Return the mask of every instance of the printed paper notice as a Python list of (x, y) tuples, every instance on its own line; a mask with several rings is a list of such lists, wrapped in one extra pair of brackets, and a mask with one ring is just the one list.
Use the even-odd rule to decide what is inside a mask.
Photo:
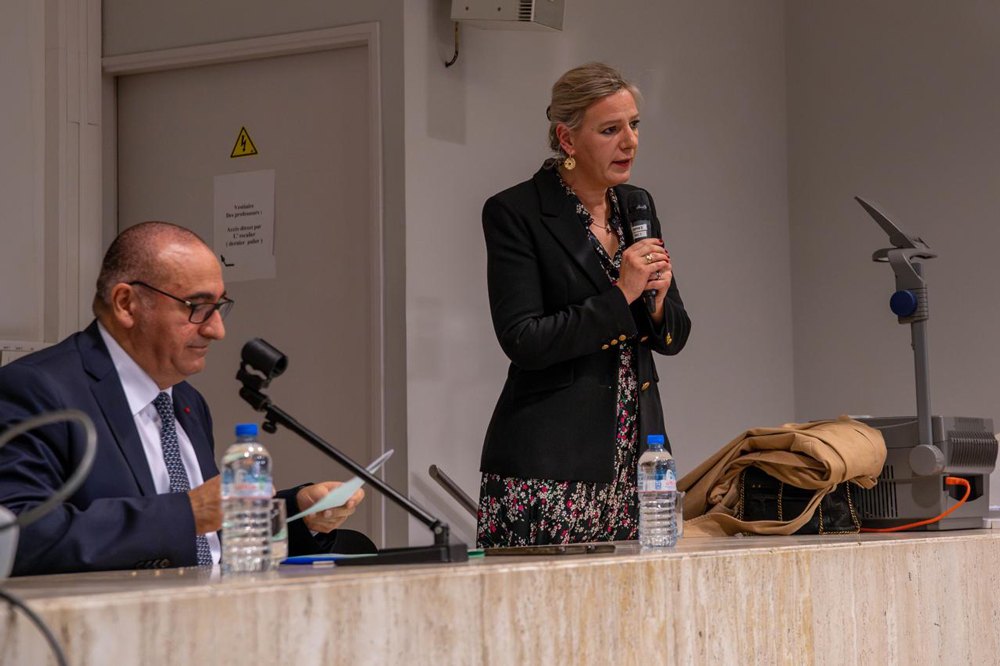
[(275, 170), (266, 170), (214, 176), (214, 249), (223, 266), (223, 278), (227, 283), (232, 282), (276, 278), (276, 267), (274, 253), (274, 226)]

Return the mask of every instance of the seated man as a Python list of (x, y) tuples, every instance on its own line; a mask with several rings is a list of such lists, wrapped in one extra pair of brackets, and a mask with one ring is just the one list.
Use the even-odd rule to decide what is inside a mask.
[[(210, 414), (204, 398), (184, 380), (202, 370), (210, 343), (225, 336), (223, 319), (233, 302), (226, 297), (221, 268), (211, 249), (192, 232), (169, 223), (149, 222), (125, 230), (110, 246), (102, 264), (94, 304), (95, 322), (58, 344), (0, 368), (0, 430), (34, 415), (69, 408), (81, 409), (93, 419), (98, 435), (97, 456), (89, 476), (69, 500), (21, 532), (14, 569), (15, 575), (211, 564), (219, 562), (222, 509)], [(35, 429), (0, 448), (0, 503), (17, 514), (43, 502), (69, 478), (85, 451), (84, 432), (81, 426), (64, 422)], [(344, 507), (322, 511), (289, 525), (290, 553), (375, 550), (363, 534), (337, 529), (365, 496), (360, 489)], [(328, 482), (278, 492), (287, 501), (288, 516), (308, 508), (340, 483)]]

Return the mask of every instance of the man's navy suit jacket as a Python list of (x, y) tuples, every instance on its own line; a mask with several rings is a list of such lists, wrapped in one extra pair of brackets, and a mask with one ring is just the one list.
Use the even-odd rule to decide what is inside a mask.
[[(187, 493), (157, 493), (121, 382), (95, 322), (86, 329), (53, 346), (0, 368), (0, 430), (36, 415), (72, 407), (88, 414), (97, 428), (98, 444), (96, 459), (89, 476), (69, 500), (21, 532), (13, 575), (197, 565), (194, 515)], [(35, 429), (0, 448), (0, 503), (17, 514), (41, 503), (61, 487), (81, 461), (85, 448), (84, 429), (76, 423), (63, 422)], [(192, 442), (204, 480), (217, 475), (210, 412), (203, 397), (185, 381), (173, 387), (173, 401), (176, 418)], [(290, 552), (317, 552), (332, 547), (337, 538), (336, 532), (314, 538), (299, 520), (289, 525)], [(295, 488), (277, 493), (288, 501), (289, 516), (298, 511)]]

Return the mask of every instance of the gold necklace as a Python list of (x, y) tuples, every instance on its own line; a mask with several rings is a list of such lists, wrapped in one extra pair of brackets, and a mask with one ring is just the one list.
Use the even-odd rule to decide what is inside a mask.
[(605, 231), (606, 233), (609, 229), (609, 226), (602, 226), (593, 221), (589, 224)]

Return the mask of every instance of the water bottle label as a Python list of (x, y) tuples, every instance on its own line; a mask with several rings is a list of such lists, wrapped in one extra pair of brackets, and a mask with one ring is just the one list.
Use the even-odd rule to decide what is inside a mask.
[(676, 492), (676, 477), (672, 470), (667, 469), (662, 473), (658, 473), (649, 477), (639, 479), (638, 484), (638, 492)]
[(672, 492), (676, 491), (676, 480), (672, 478), (666, 479), (649, 479), (642, 483), (638, 489), (638, 492)]
[(231, 471), (227, 470), (223, 477), (223, 499), (244, 498), (270, 498), (272, 487), (271, 480), (268, 476), (255, 474), (250, 470), (239, 470)]

